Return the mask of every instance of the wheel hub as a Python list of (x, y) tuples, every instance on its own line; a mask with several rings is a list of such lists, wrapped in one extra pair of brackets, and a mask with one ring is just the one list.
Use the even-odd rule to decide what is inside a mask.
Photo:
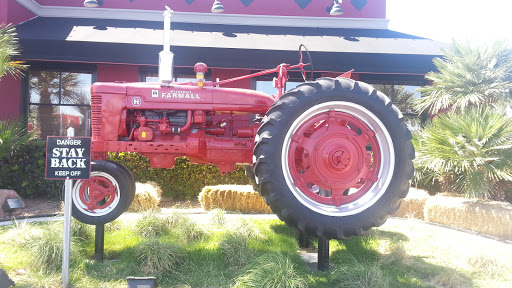
[(103, 209), (109, 206), (114, 200), (117, 196), (117, 192), (116, 188), (109, 180), (101, 176), (91, 177), (91, 180), (84, 180), (80, 188), (79, 193), (79, 198), (82, 203), (86, 206), (88, 211), (93, 213), (97, 210)]
[(345, 133), (330, 134), (328, 131), (322, 135), (317, 135), (319, 139), (315, 139), (309, 140), (315, 142), (315, 149), (312, 166), (321, 181), (317, 185), (325, 189), (336, 187), (343, 185), (347, 185), (355, 180), (361, 170), (359, 166), (360, 159), (364, 157), (361, 150), (357, 147), (357, 143), (352, 143)]
[(288, 158), (292, 180), (298, 189), (307, 197), (316, 202), (337, 207), (350, 203), (362, 197), (377, 180), (380, 160), (380, 151), (374, 132), (361, 120), (349, 114), (330, 110), (311, 117), (302, 123), (294, 133), (290, 146)]

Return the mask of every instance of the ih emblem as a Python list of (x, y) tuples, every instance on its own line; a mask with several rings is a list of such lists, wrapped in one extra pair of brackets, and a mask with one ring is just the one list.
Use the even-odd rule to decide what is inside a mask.
[(158, 90), (152, 90), (152, 96), (153, 98), (157, 98), (159, 95)]
[(140, 97), (136, 97), (132, 98), (132, 105), (135, 106), (140, 106), (142, 102), (142, 101)]

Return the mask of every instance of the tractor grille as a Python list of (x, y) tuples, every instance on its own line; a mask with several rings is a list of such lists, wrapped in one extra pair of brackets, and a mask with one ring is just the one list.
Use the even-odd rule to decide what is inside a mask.
[(92, 132), (92, 136), (101, 136), (101, 118), (102, 96), (100, 95), (92, 95), (91, 98), (91, 120)]

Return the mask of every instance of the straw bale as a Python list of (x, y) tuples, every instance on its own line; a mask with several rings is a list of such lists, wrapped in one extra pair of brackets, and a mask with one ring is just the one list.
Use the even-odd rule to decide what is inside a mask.
[(263, 199), (258, 193), (254, 191), (251, 185), (219, 185), (215, 186), (205, 186), (199, 195), (199, 201), (205, 210), (210, 210), (218, 208), (228, 211), (234, 211), (256, 213), (272, 213), (270, 209), (266, 204)]
[(397, 217), (406, 218), (414, 218), (424, 220), (424, 210), (426, 201), (430, 197), (428, 193), (424, 190), (413, 188), (411, 187), (406, 198), (401, 200), (401, 204), (399, 210), (391, 216)]
[(442, 195), (437, 195), (428, 199), (425, 205), (425, 220), (429, 221), (457, 227), (506, 239), (512, 239), (512, 205), (504, 202), (499, 202), (477, 199), (469, 199), (461, 197), (445, 196), (450, 194), (443, 193)]
[(136, 191), (134, 199), (131, 205), (128, 210), (133, 212), (137, 212), (151, 210), (158, 210), (158, 207), (161, 197), (162, 190), (160, 188), (156, 183), (152, 182), (145, 183), (136, 183)]

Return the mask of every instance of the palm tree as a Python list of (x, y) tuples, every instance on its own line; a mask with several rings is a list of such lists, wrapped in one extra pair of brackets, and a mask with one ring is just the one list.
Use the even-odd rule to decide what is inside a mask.
[(512, 50), (502, 42), (497, 42), (489, 47), (476, 47), (461, 43), (453, 42), (450, 48), (444, 51), (444, 59), (434, 58), (434, 64), (440, 72), (430, 72), (425, 77), (433, 83), (429, 86), (424, 87), (418, 90), (423, 93), (423, 97), (417, 100), (416, 107), (419, 112), (427, 111), (431, 114), (436, 114), (445, 110), (461, 111), (471, 106), (477, 106), (490, 105), (502, 109), (508, 105), (511, 97), (509, 92), (512, 87)]
[(21, 71), (27, 67), (21, 63), (23, 62), (13, 60), (13, 57), (19, 55), (19, 45), (16, 36), (15, 28), (10, 25), (6, 25), (4, 26), (0, 25), (0, 78), (7, 74), (8, 75), (16, 76), (17, 77), (21, 75)]
[[(12, 58), (20, 53), (18, 53), (19, 46), (16, 37), (15, 28), (9, 25), (1, 27), (0, 24), (0, 80), (5, 75), (20, 76), (22, 70), (26, 68), (21, 62), (12, 60)], [(2, 157), (9, 155), (14, 151), (16, 147), (26, 142), (30, 139), (31, 135), (27, 133), (26, 121), (23, 119), (13, 118), (4, 121), (0, 121), (0, 162)]]
[(463, 113), (452, 112), (444, 113), (437, 117), (417, 135), (415, 146), (417, 155), (415, 161), (415, 165), (418, 171), (415, 175), (415, 182), (430, 182), (439, 181), (444, 189), (463, 194), (470, 197), (482, 197), (495, 200), (503, 200), (505, 192), (500, 190), (500, 182), (512, 180), (512, 122), (503, 113), (489, 107), (469, 108)]
[(404, 86), (400, 85), (373, 85), (377, 90), (383, 93), (392, 99), (394, 105), (398, 107), (401, 111), (406, 112), (414, 111), (413, 108), (413, 104), (415, 92), (407, 90)]

